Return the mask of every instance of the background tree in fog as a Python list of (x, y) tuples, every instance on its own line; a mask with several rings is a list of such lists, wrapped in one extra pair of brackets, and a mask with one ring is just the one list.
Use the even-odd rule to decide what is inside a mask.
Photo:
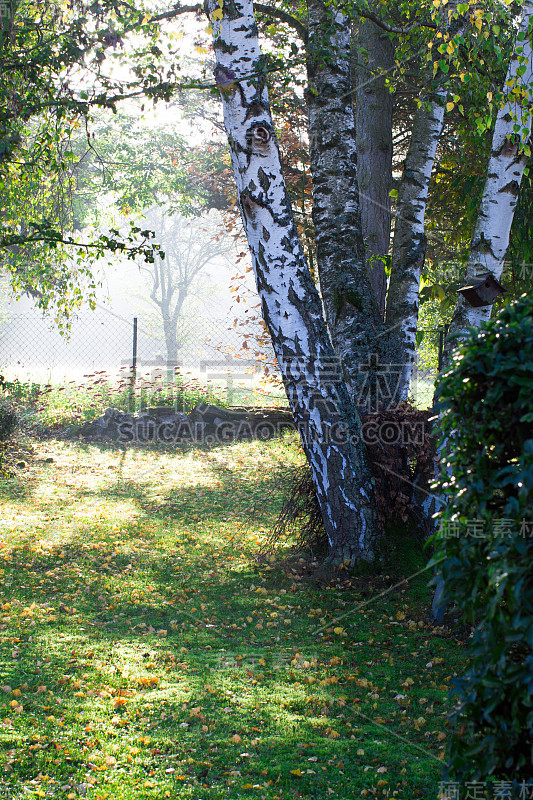
[(164, 207), (154, 207), (146, 214), (146, 223), (156, 231), (165, 255), (156, 259), (153, 264), (141, 263), (140, 267), (146, 278), (151, 302), (157, 309), (164, 336), (169, 375), (178, 362), (181, 343), (178, 334), (178, 326), (188, 302), (194, 297), (199, 298), (209, 293), (209, 275), (216, 264), (220, 270), (231, 264), (231, 255), (234, 249), (232, 240), (227, 236), (219, 220), (212, 215), (186, 217), (178, 213), (166, 213)]

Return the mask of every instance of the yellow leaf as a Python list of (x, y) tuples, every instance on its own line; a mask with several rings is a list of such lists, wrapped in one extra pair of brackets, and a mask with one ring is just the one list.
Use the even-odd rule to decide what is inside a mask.
[(241, 738), (238, 734), (236, 734), (232, 736), (230, 740), (231, 741), (235, 743), (240, 743), (242, 739)]
[(222, 20), (223, 16), (223, 12), (221, 8), (217, 8), (213, 13), (212, 16), (213, 20)]
[(475, 21), (475, 25), (479, 32), (482, 28), (482, 19), (478, 18), (476, 18)]
[(291, 774), (292, 774), (298, 777), (302, 777), (303, 774), (299, 768), (295, 769), (297, 770), (291, 770)]
[(446, 103), (446, 109), (448, 112), (452, 111), (455, 106), (454, 102), (451, 101)]
[(341, 635), (344, 631), (345, 630), (341, 627), (335, 627), (334, 629), (334, 633), (338, 635)]

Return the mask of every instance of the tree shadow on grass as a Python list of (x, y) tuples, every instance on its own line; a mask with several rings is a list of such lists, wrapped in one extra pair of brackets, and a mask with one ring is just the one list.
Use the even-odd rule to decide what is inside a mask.
[[(368, 640), (379, 633), (379, 615), (397, 613), (392, 600), (356, 619), (361, 647), (352, 651), (331, 631), (319, 638), (320, 618), (308, 617), (308, 610), (320, 607), (332, 629), (340, 594), (310, 587), (296, 588), (292, 579), (279, 570), (266, 571), (253, 562), (237, 535), (234, 543), (223, 541), (216, 559), (209, 537), (212, 526), (229, 538), (232, 521), (242, 516), (253, 524), (272, 522), (287, 467), (247, 477), (224, 467), (209, 465), (213, 485), (174, 489), (159, 500), (147, 498), (145, 485), (135, 480), (88, 492), (92, 498), (130, 498), (140, 513), (137, 522), (124, 524), (116, 535), (93, 521), (92, 539), (66, 538), (45, 553), (27, 542), (1, 561), (5, 583), (0, 652), (2, 683), (22, 692), (19, 697), (7, 693), (12, 723), (0, 732), (0, 742), (11, 765), (6, 774), (9, 785), (19, 788), (42, 774), (53, 774), (59, 782), (84, 781), (88, 774), (100, 779), (106, 758), (117, 745), (126, 773), (164, 785), (170, 763), (176, 774), (215, 793), (230, 780), (239, 780), (233, 796), (244, 794), (239, 783), (277, 781), (310, 797), (327, 797), (327, 786), (339, 786), (338, 797), (360, 797), (359, 789), (369, 786), (361, 760), (354, 757), (352, 736), (392, 771), (401, 771), (400, 759), (413, 753), (390, 747), (391, 742), (371, 724), (356, 719), (350, 709), (356, 692), (366, 704), (368, 694), (350, 684), (322, 688), (320, 706), (308, 701), (314, 690), (307, 678), (316, 674), (292, 663), (298, 653), (324, 660), (318, 679), (327, 677), (333, 655), (355, 674), (359, 661), (370, 678), (377, 668), (390, 671), (396, 688), (409, 663), (398, 656), (398, 666), (375, 664)], [(332, 774), (327, 759), (349, 765)], [(131, 763), (126, 760), (133, 744), (139, 751)], [(431, 757), (423, 770), (436, 772)], [(348, 697), (348, 709), (337, 700)]]

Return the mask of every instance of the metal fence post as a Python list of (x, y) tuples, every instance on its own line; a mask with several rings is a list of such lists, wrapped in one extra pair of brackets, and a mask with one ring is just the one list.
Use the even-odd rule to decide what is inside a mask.
[(135, 408), (135, 390), (137, 366), (137, 352), (138, 330), (138, 317), (133, 317), (133, 335), (132, 358), (131, 378), (130, 395), (130, 400), (129, 405), (132, 412)]

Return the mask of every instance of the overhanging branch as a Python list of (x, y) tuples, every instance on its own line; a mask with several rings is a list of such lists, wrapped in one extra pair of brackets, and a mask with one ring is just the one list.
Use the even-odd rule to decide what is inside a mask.
[(308, 32), (306, 26), (296, 18), (281, 9), (276, 8), (262, 3), (254, 3), (254, 9), (259, 12), (285, 23), (291, 27), (297, 32), (304, 43), (307, 43), (308, 37)]

